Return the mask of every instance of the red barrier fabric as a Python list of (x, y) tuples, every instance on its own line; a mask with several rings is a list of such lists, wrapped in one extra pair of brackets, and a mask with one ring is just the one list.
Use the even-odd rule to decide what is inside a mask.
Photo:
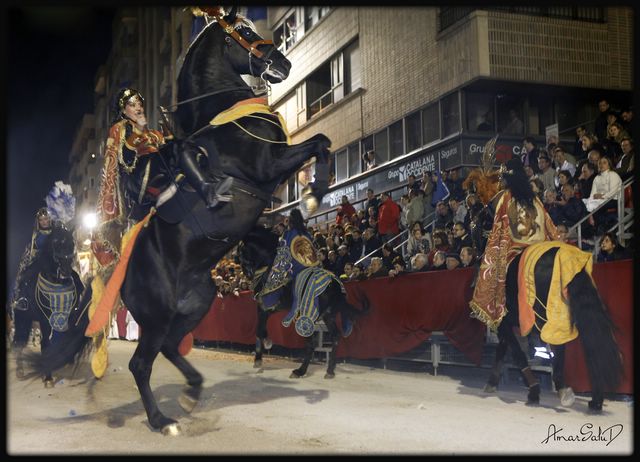
[[(610, 262), (594, 264), (592, 275), (602, 299), (608, 309), (614, 324), (618, 329), (615, 336), (623, 356), (624, 377), (617, 391), (618, 393), (633, 394), (633, 260), (622, 260)], [(591, 392), (591, 387), (581, 343), (579, 337), (573, 341), (568, 343), (565, 358), (565, 382), (577, 392)]]
[[(339, 343), (337, 356), (364, 359), (391, 357), (411, 350), (427, 340), (433, 331), (443, 331), (453, 345), (475, 363), (479, 364), (484, 344), (485, 325), (470, 316), (468, 304), (472, 294), (471, 285), (475, 276), (475, 269), (464, 268), (450, 271), (446, 270), (402, 275), (395, 278), (379, 278), (345, 284), (349, 301), (359, 309), (361, 305), (359, 300), (365, 293), (370, 303), (369, 313), (358, 317), (351, 335)], [(614, 262), (593, 264), (593, 276), (602, 298), (610, 310), (613, 320), (619, 331), (616, 336), (624, 357), (625, 378), (617, 392), (632, 393), (633, 360), (632, 315), (633, 276), (632, 259)], [(216, 297), (209, 312), (193, 332), (197, 340), (215, 340), (254, 345), (257, 319), (257, 308), (250, 292), (243, 292), (238, 296)], [(578, 392), (590, 392), (590, 385), (579, 338), (567, 345), (565, 375), (566, 382)], [(274, 343), (289, 348), (302, 348), (305, 340), (296, 334), (293, 324), (286, 329), (280, 323), (286, 312), (278, 312), (270, 317), (267, 325), (269, 336)]]

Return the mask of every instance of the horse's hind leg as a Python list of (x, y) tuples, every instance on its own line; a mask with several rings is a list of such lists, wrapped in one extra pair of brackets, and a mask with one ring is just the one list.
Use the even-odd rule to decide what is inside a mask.
[(267, 323), (270, 312), (264, 311), (259, 305), (258, 307), (258, 322), (256, 336), (256, 345), (254, 362), (253, 367), (256, 368), (260, 368), (262, 365), (262, 361), (263, 349), (266, 349), (265, 342), (267, 335)]
[(563, 407), (569, 407), (573, 405), (575, 401), (575, 395), (571, 387), (566, 386), (564, 379), (565, 349), (565, 345), (551, 346), (553, 354), (553, 382)]
[(179, 321), (178, 324), (179, 327), (175, 327), (166, 338), (161, 349), (162, 354), (185, 376), (188, 386), (183, 390), (183, 394), (179, 397), (178, 401), (183, 410), (188, 413), (192, 412), (199, 400), (202, 389), (203, 377), (178, 351), (179, 345), (184, 336), (194, 328), (193, 323), (184, 321), (184, 317), (176, 316), (172, 326), (176, 326), (176, 321), (181, 319), (185, 322)]
[[(539, 404), (540, 388), (540, 383), (533, 373), (528, 363), (527, 357), (520, 347), (520, 344), (515, 335), (511, 326), (505, 325), (502, 331), (506, 338), (511, 349), (515, 363), (521, 371), (529, 390), (526, 404), (531, 405)], [(499, 329), (506, 323), (503, 322), (500, 326)]]
[(300, 367), (292, 371), (289, 378), (301, 378), (307, 373), (308, 367), (311, 361), (315, 347), (316, 334), (315, 334), (307, 338), (305, 345), (305, 351), (303, 361)]
[(508, 349), (508, 343), (505, 337), (498, 331), (498, 336), (499, 342), (496, 351), (495, 361), (494, 366), (492, 370), (488, 379), (487, 383), (484, 388), (484, 392), (490, 393), (494, 393), (498, 386), (501, 373), (504, 362), (504, 358)]
[(329, 356), (327, 367), (327, 371), (324, 377), (326, 379), (331, 379), (335, 377), (336, 357), (336, 353), (338, 342), (340, 336), (336, 321), (334, 316), (327, 316), (325, 320), (328, 330), (328, 334), (330, 335), (332, 347)]
[(140, 394), (148, 419), (149, 425), (155, 430), (161, 430), (163, 434), (177, 435), (180, 431), (176, 421), (167, 417), (160, 412), (150, 386), (150, 378), (153, 363), (162, 346), (166, 333), (153, 330), (152, 325), (147, 323), (142, 330), (137, 347), (129, 363), (129, 369), (133, 375)]

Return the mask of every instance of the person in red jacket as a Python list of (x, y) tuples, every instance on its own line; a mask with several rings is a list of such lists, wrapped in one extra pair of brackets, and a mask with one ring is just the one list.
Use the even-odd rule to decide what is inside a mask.
[(355, 215), (356, 211), (346, 195), (343, 195), (341, 199), (341, 205), (337, 209), (336, 220), (336, 224), (346, 224), (350, 222), (351, 216)]
[(380, 201), (378, 225), (378, 233), (383, 241), (383, 242), (387, 242), (398, 234), (399, 232), (400, 207), (395, 203), (387, 193), (382, 193), (380, 196)]

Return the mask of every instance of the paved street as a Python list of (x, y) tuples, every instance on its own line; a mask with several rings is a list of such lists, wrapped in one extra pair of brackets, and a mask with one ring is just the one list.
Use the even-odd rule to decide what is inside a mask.
[[(545, 388), (541, 406), (533, 408), (524, 406), (525, 390), (513, 381), (496, 395), (484, 395), (482, 387), (487, 372), (469, 368), (450, 368), (435, 377), (427, 373), (386, 370), (347, 363), (338, 365), (335, 380), (324, 380), (324, 364), (312, 364), (308, 376), (300, 380), (288, 379), (297, 362), (268, 356), (262, 372), (253, 369), (251, 355), (209, 350), (195, 349), (187, 356), (206, 378), (202, 398), (191, 415), (186, 415), (176, 403), (184, 382), (178, 371), (162, 357), (156, 361), (151, 382), (162, 411), (180, 421), (184, 435), (173, 437), (149, 430), (144, 411), (127, 364), (136, 344), (117, 340), (109, 343), (110, 367), (101, 381), (93, 380), (85, 365), (72, 377), (64, 370), (54, 389), (45, 389), (41, 381), (16, 381), (14, 358), (9, 354), (7, 375), (7, 452), (11, 455), (39, 454), (104, 455), (149, 454), (493, 454), (577, 453), (611, 455), (630, 454), (633, 450), (633, 408), (629, 402), (606, 401), (603, 415), (587, 415), (587, 397), (579, 396), (571, 409), (560, 408), (558, 398)], [(555, 427), (555, 436), (547, 437)]]

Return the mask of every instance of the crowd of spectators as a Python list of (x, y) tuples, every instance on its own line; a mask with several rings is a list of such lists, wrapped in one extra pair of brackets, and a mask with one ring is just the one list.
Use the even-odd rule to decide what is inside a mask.
[[(397, 276), (405, 273), (454, 269), (478, 265), (484, 244), (473, 231), (487, 227), (487, 223), (482, 223), (482, 205), (475, 194), (468, 193), (462, 188), (464, 168), (438, 172), (425, 171), (418, 177), (411, 174), (397, 203), (387, 191), (376, 192), (368, 188), (366, 200), (356, 208), (345, 194), (337, 208), (335, 221), (323, 230), (316, 227), (309, 227), (322, 266), (346, 281), (385, 276)], [(631, 136), (632, 108), (616, 113), (604, 98), (598, 105), (600, 113), (595, 121), (593, 133), (585, 125), (577, 126), (575, 143), (570, 146), (562, 145), (557, 137), (551, 137), (545, 147), (539, 147), (532, 136), (524, 136), (521, 158), (531, 186), (545, 206), (566, 242), (576, 242), (569, 235), (568, 230), (601, 204), (607, 202), (590, 219), (582, 223), (582, 236), (600, 247), (597, 260), (606, 261), (629, 255), (611, 233), (605, 233), (617, 219), (617, 197), (615, 191), (634, 172), (634, 145)], [(211, 274), (223, 295), (248, 290), (249, 284), (232, 256), (222, 260)], [(368, 169), (375, 168), (375, 153), (369, 150), (363, 157)], [(278, 223), (273, 228), (274, 233), (282, 236), (286, 223)], [(449, 194), (444, 199), (439, 193), (438, 183), (445, 184)]]

